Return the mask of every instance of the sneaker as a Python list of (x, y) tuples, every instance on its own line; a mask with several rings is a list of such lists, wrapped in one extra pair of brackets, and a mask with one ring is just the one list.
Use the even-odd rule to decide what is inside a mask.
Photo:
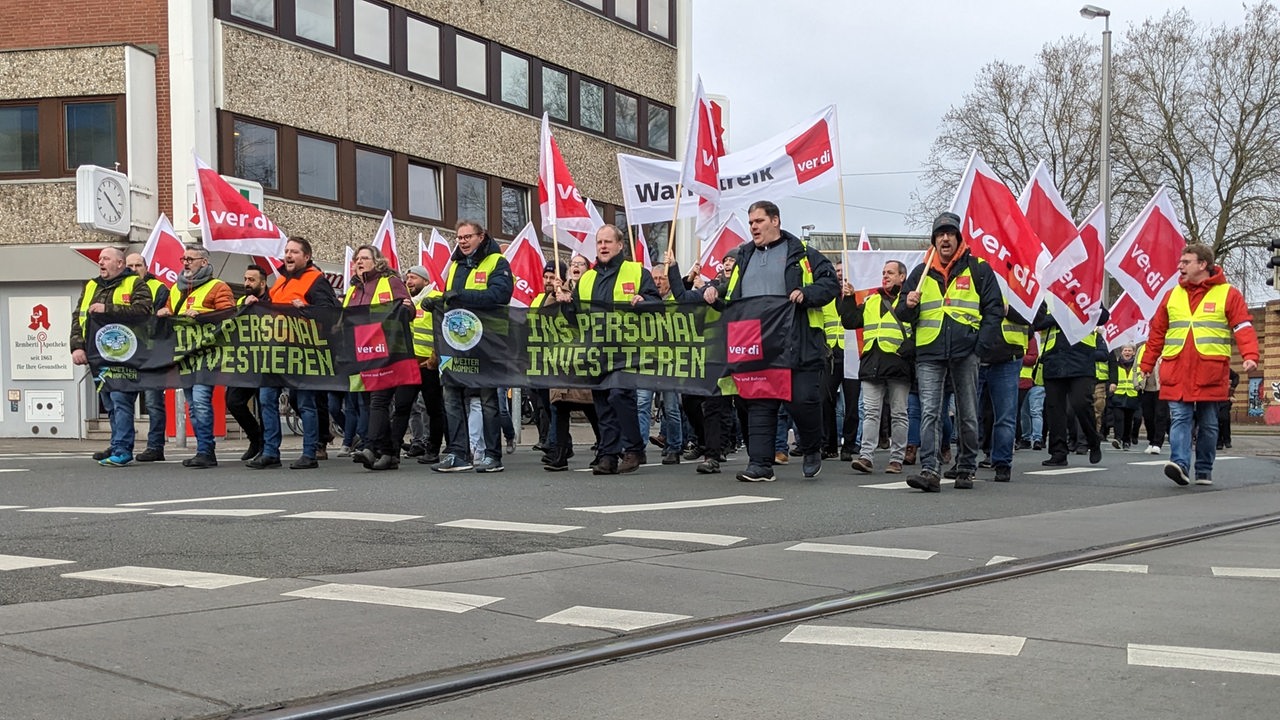
[(842, 450), (839, 458), (841, 462), (850, 462), (854, 459), (852, 452), (846, 450)]
[(303, 455), (289, 465), (290, 469), (315, 469), (320, 466), (315, 457)]
[(1066, 456), (1051, 456), (1051, 457), (1041, 462), (1042, 466), (1055, 467), (1064, 467), (1068, 465), (1068, 462)]
[(353, 453), (353, 448), (347, 445), (342, 445), (337, 454), (338, 457), (351, 457)]
[(897, 461), (891, 461), (885, 470), (886, 474), (901, 474), (903, 471), (903, 464)]
[(1102, 458), (1102, 453), (1100, 445), (1089, 448), (1089, 462), (1092, 464), (1099, 464)]
[(151, 462), (164, 461), (165, 458), (163, 449), (147, 448), (136, 456), (135, 459), (138, 462)]
[(995, 468), (995, 473), (994, 482), (1010, 482), (1011, 478), (1011, 468), (1008, 466), (1000, 466)]
[(988, 469), (994, 467), (990, 457), (984, 457), (978, 464), (978, 468)]
[(742, 482), (772, 482), (776, 479), (771, 469), (761, 468), (757, 466), (748, 466), (744, 471), (737, 474), (736, 478)]
[(184, 467), (200, 469), (215, 467), (218, 465), (216, 458), (210, 455), (198, 454), (181, 462)]
[(400, 464), (400, 457), (389, 454), (383, 454), (368, 468), (373, 471), (382, 471), (398, 469)]
[(419, 464), (430, 465), (434, 465), (439, 463), (441, 459), (440, 454), (435, 452), (428, 452), (428, 453), (418, 458), (417, 461)]
[(1197, 474), (1196, 478), (1194, 482), (1195, 485), (1205, 485), (1203, 486), (1213, 485), (1213, 481), (1209, 476), (1202, 474)]
[(123, 467), (131, 464), (134, 458), (131, 454), (123, 453), (115, 453), (99, 461), (100, 465), (104, 466), (119, 467)]
[(242, 462), (246, 462), (258, 456), (261, 452), (261, 444), (251, 444), (242, 455), (240, 459)]
[(1176, 463), (1169, 461), (1164, 464), (1163, 471), (1166, 476), (1180, 486), (1185, 486), (1189, 484), (1189, 480), (1186, 473), (1186, 470)]
[(867, 474), (873, 472), (873, 465), (872, 461), (866, 458), (860, 457), (858, 459), (851, 462), (851, 468), (862, 473)]
[(254, 469), (259, 469), (280, 468), (282, 465), (280, 458), (276, 456), (264, 456), (260, 455), (245, 463), (245, 466)]
[(415, 458), (423, 456), (427, 453), (425, 446), (415, 443), (411, 443), (409, 447), (405, 452), (406, 457), (410, 457)]
[(790, 450), (790, 456), (803, 457), (804, 453), (800, 450), (798, 446), (793, 446)]
[(839, 457), (839, 452), (836, 450), (822, 450), (821, 456), (823, 460), (831, 459), (835, 459)]
[(1147, 454), (1151, 455), (1159, 453), (1158, 447), (1150, 444), (1143, 450), (1143, 454)]
[(681, 460), (681, 455), (677, 452), (670, 453), (663, 454), (662, 464), (667, 465), (673, 465), (680, 464)]
[(774, 459), (775, 464), (787, 464), (789, 461), (789, 455), (785, 452), (776, 452)]
[(441, 461), (432, 466), (432, 471), (443, 472), (453, 472), (468, 471), (473, 469), (472, 463), (454, 454), (450, 453), (443, 456)]
[(108, 449), (94, 452), (92, 455), (92, 459), (95, 461), (102, 461), (113, 455), (112, 451), (109, 447)]
[(1131, 444), (1128, 442), (1123, 442), (1122, 445), (1122, 450), (1125, 451), (1129, 451), (1131, 448)]
[(503, 472), (505, 468), (501, 460), (490, 456), (486, 456), (473, 464), (474, 470), (478, 473), (492, 473)]
[(513, 438), (506, 441), (506, 445), (505, 452), (508, 454), (512, 454), (516, 452), (516, 443)]
[(1158, 455), (1162, 454), (1162, 446), (1158, 445), (1155, 445), (1152, 454)]
[(917, 475), (909, 476), (906, 481), (909, 487), (926, 492), (940, 492), (940, 481), (939, 476), (934, 472), (925, 470)]
[(823, 453), (819, 452), (815, 452), (803, 455), (802, 471), (804, 477), (810, 479), (815, 478), (820, 474), (822, 467)]
[(1113, 439), (1110, 443), (1114, 449), (1121, 449), (1122, 445), (1121, 441), (1117, 439)]
[(1031, 442), (1027, 440), (1018, 440), (1015, 446), (1015, 450), (1028, 450), (1032, 448)]
[(353, 452), (350, 456), (353, 462), (361, 464), (367, 469), (371, 469), (374, 462), (377, 460), (377, 456), (371, 448), (365, 448)]
[(962, 472), (955, 478), (954, 487), (956, 489), (973, 489), (974, 485), (974, 477), (973, 473), (967, 472)]
[(687, 461), (694, 461), (703, 457), (703, 452), (701, 448), (691, 447), (685, 451), (682, 457)]
[(719, 461), (714, 458), (708, 457), (703, 460), (696, 468), (696, 472), (700, 474), (717, 474), (721, 473)]
[(956, 479), (962, 474), (957, 465), (954, 465), (942, 472), (941, 477), (949, 479)]
[(1042, 451), (1045, 447), (1043, 442), (1039, 440), (1033, 442), (1032, 446), (1032, 450), (1037, 451)]

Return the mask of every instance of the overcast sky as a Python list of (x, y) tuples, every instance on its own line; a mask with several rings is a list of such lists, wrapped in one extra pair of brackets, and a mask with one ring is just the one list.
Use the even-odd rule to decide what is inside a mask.
[[(918, 232), (903, 219), (943, 114), (968, 92), (980, 67), (996, 59), (1030, 66), (1043, 45), (1065, 36), (1083, 36), (1100, 43), (1104, 20), (1085, 20), (1078, 14), (1083, 2), (1072, 0), (896, 0), (881, 2), (822, 0), (693, 0), (694, 72), (700, 74), (708, 93), (728, 96), (730, 103), (729, 146), (731, 151), (767, 139), (829, 103), (838, 107), (848, 229), (855, 234), (864, 224), (870, 233)], [(1113, 51), (1121, 50), (1125, 30), (1173, 7), (1186, 7), (1198, 22), (1238, 24), (1244, 19), (1243, 5), (1233, 0), (1191, 0), (1173, 4), (1156, 0), (1111, 0), (1095, 3), (1112, 11)], [(801, 224), (815, 224), (818, 231), (840, 231), (840, 218), (835, 188), (810, 195), (780, 201), (784, 227), (798, 234)], [(1019, 189), (1026, 178), (1004, 178)]]

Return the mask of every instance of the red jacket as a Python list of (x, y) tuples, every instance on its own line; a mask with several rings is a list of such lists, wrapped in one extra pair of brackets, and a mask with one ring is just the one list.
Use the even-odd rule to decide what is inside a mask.
[[(1231, 358), (1205, 357), (1197, 352), (1189, 335), (1180, 355), (1164, 359), (1159, 375), (1161, 400), (1192, 402), (1227, 401), (1230, 397), (1229, 372)], [(1242, 359), (1259, 361), (1259, 347), (1251, 316), (1241, 293), (1235, 287), (1228, 290), (1225, 310), (1227, 319)], [(1166, 295), (1151, 321), (1147, 349), (1144, 354), (1141, 369), (1144, 374), (1150, 373), (1161, 354), (1169, 321)], [(1227, 283), (1220, 267), (1214, 266), (1208, 278), (1194, 285), (1180, 280), (1181, 286), (1187, 291), (1190, 307), (1195, 310), (1211, 287)]]

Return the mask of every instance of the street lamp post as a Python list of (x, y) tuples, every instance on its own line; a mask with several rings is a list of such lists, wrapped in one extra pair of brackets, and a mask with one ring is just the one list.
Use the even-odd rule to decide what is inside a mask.
[[(1101, 123), (1100, 139), (1101, 149), (1100, 176), (1100, 200), (1103, 205), (1105, 232), (1103, 240), (1105, 250), (1109, 250), (1111, 245), (1110, 240), (1112, 233), (1111, 207), (1110, 133), (1111, 125), (1111, 33), (1109, 27), (1110, 10), (1093, 5), (1084, 5), (1080, 11), (1081, 17), (1091, 20), (1101, 17), (1104, 21), (1104, 30), (1102, 36)], [(1107, 283), (1104, 283), (1103, 294), (1104, 305), (1108, 300)]]

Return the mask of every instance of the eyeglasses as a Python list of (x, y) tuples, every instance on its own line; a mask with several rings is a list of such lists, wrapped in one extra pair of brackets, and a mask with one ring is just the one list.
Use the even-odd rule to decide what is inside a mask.
[(203, 260), (203, 258), (196, 256), (198, 257), (182, 257), (182, 261), (184, 264), (197, 261), (199, 260)]
[(468, 234), (459, 234), (457, 237), (458, 240), (468, 240), (483, 237), (482, 233), (470, 233)]

